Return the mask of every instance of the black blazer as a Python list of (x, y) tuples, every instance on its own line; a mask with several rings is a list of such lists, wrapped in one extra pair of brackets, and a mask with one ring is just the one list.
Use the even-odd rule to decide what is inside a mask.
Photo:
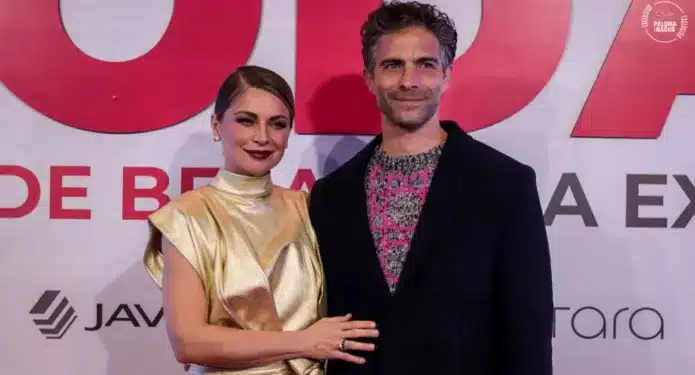
[(376, 320), (380, 331), (375, 352), (366, 354), (367, 363), (361, 366), (340, 361), (329, 361), (326, 375), (453, 375), (552, 375), (553, 296), (548, 242), (533, 169), (473, 139), (452, 122), (443, 121), (441, 125), (448, 135), (426, 199), (396, 291), (392, 296), (389, 291), (379, 263), (369, 227), (364, 182), (368, 161), (382, 137), (377, 137), (352, 159), (332, 173), (316, 182), (311, 192), (310, 217), (316, 231), (326, 277), (329, 316), (352, 313), (356, 320)]

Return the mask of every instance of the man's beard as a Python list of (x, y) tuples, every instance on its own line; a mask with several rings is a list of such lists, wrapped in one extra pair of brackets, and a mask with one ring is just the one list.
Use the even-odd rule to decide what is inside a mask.
[[(382, 113), (391, 123), (408, 132), (414, 132), (418, 130), (428, 121), (432, 118), (437, 111), (439, 104), (439, 100), (426, 100), (429, 99), (434, 99), (434, 96), (423, 93), (417, 93), (411, 94), (402, 92), (394, 95), (390, 95), (386, 93), (379, 96), (379, 108)], [(404, 97), (424, 99), (424, 101), (417, 104), (418, 108), (408, 110), (399, 108), (402, 103), (394, 103), (400, 98), (406, 98)]]

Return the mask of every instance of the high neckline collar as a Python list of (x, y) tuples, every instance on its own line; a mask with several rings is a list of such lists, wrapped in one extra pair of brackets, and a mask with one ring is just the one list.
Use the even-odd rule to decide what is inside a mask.
[(249, 176), (237, 174), (221, 168), (215, 178), (211, 181), (211, 185), (216, 188), (232, 195), (243, 198), (254, 199), (263, 199), (269, 196), (273, 188), (273, 184), (269, 173), (261, 177)]

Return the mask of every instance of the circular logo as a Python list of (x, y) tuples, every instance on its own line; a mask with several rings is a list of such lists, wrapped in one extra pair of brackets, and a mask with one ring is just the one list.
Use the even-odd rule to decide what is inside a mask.
[(671, 1), (658, 1), (646, 6), (643, 10), (641, 16), (641, 26), (649, 37), (653, 40), (660, 43), (670, 43), (684, 38), (688, 24), (688, 18), (684, 11), (678, 5)]

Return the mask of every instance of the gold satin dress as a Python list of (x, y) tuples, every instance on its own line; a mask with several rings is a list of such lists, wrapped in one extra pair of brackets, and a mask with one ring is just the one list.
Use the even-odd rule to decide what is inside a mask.
[[(274, 186), (269, 175), (258, 178), (238, 175), (221, 169), (209, 185), (184, 193), (161, 208), (149, 217), (150, 236), (144, 257), (144, 266), (161, 289), (163, 265), (161, 251), (161, 235), (165, 236), (187, 259), (201, 278), (208, 301), (208, 324), (251, 330), (275, 330), (294, 331), (306, 328), (322, 317), (325, 311), (324, 276), (315, 236), (308, 217), (308, 193)], [(189, 372), (200, 374), (249, 375), (323, 375), (323, 368), (319, 361), (308, 359), (294, 359), (257, 368), (234, 371), (191, 364), (187, 366)]]

